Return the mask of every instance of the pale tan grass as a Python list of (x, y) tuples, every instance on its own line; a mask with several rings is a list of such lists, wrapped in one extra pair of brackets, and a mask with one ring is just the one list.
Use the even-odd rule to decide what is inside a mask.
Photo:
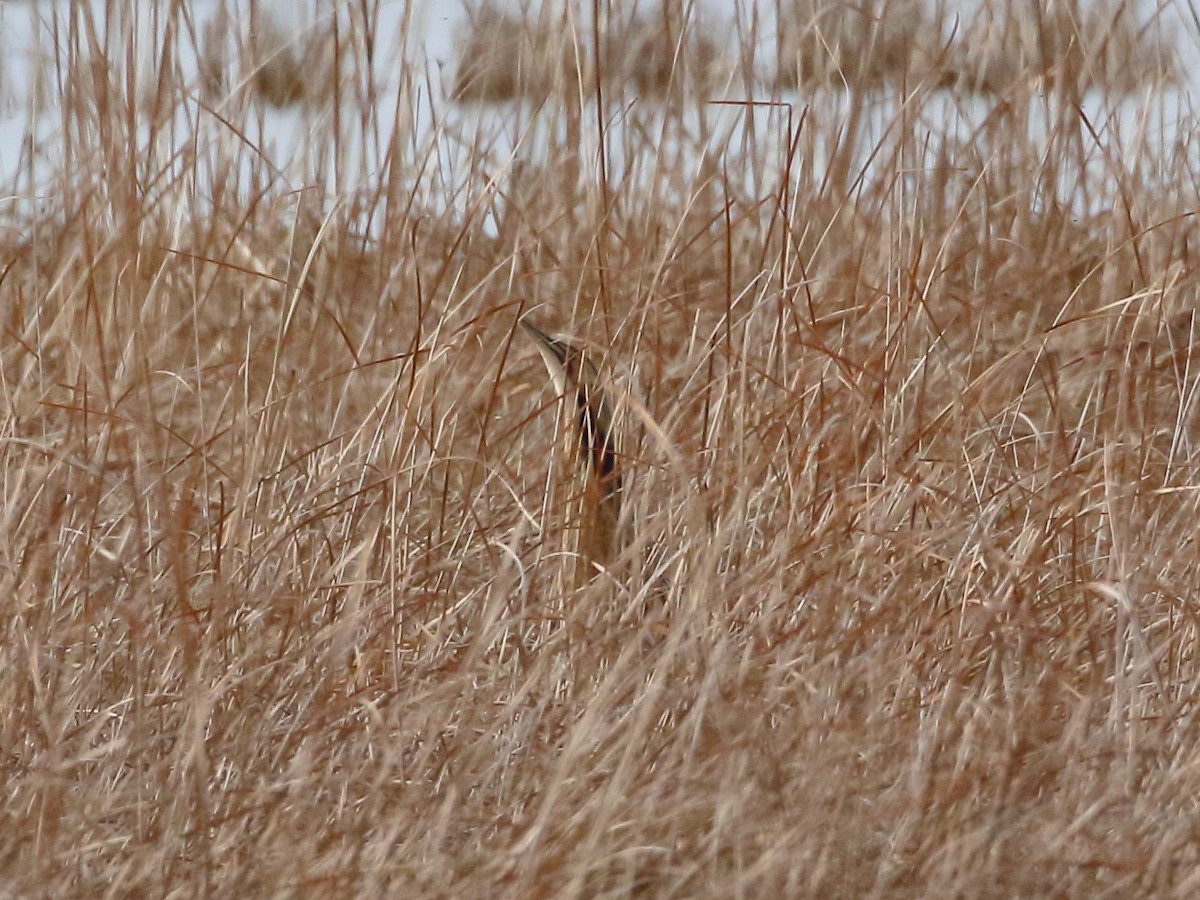
[(576, 92), (584, 69), (577, 36), (572, 31), (572, 19), (549, 4), (535, 16), (510, 13), (497, 3), (487, 0), (469, 11), (468, 23), (463, 33), (459, 35), (452, 95), (456, 100), (493, 102), (518, 98), (544, 99), (548, 95), (574, 84)]
[[(577, 95), (590, 90), (597, 70), (608, 87), (621, 92), (625, 87), (648, 99), (708, 94), (730, 79), (734, 67), (726, 57), (730, 48), (723, 46), (693, 3), (672, 0), (646, 13), (628, 15), (617, 9), (603, 17), (598, 35), (582, 33), (576, 15), (544, 6), (537, 14), (512, 12), (493, 2), (485, 2), (469, 10), (467, 23), (458, 39), (452, 97), (458, 101), (493, 102), (515, 99), (545, 100), (551, 94)], [(592, 62), (599, 39), (599, 67)]]
[[(293, 21), (285, 25), (278, 12), (268, 7), (254, 7), (244, 68), (250, 72), (250, 82), (257, 96), (267, 104), (278, 107), (288, 107), (302, 103), (315, 104), (329, 100), (336, 90), (335, 83), (339, 76), (338, 55), (334, 31), (330, 23), (319, 23), (299, 30)], [(222, 57), (228, 46), (229, 36), (217, 32), (205, 32), (202, 77), (207, 90), (220, 90), (229, 62)], [(214, 22), (221, 22), (224, 9), (220, 7), (214, 15)]]
[(888, 83), (900, 85), (928, 77), (928, 70), (936, 65), (943, 44), (940, 6), (935, 9), (924, 0), (872, 0), (866, 3), (849, 3), (838, 0), (800, 0), (780, 5), (779, 50), (776, 86), (784, 89), (847, 86), (862, 88)]
[(613, 82), (627, 82), (638, 96), (646, 98), (681, 97), (686, 93), (706, 97), (719, 87), (729, 67), (724, 57), (727, 51), (709, 23), (701, 17), (699, 7), (685, 0), (671, 0), (641, 15), (622, 18), (614, 14), (608, 22), (603, 72)]
[(1160, 11), (1147, 23), (1140, 22), (1135, 5), (1121, 0), (1081, 3), (1070, 0), (1055, 0), (1043, 3), (982, 3), (971, 20), (963, 22), (956, 57), (951, 64), (961, 85), (973, 91), (1000, 93), (1020, 87), (1058, 85), (1073, 91), (1096, 87), (1116, 93), (1131, 92), (1178, 78), (1178, 65)]
[[(0, 706), (0, 881), (12, 895), (787, 896), (1190, 895), (1200, 879), (1195, 836), (1200, 547), (1195, 181), (1186, 149), (1094, 139), (1059, 93), (998, 106), (977, 130), (937, 143), (926, 92), (914, 91), (863, 167), (838, 117), (777, 108), (722, 145), (700, 111), (674, 99), (653, 113), (556, 92), (512, 128), (549, 148), (527, 170), (539, 190), (508, 190), (490, 147), (453, 160), (395, 125), (386, 186), (331, 199), (244, 148), (250, 98), (230, 92), (222, 140), (182, 140), (125, 85), (122, 46), (80, 7), (53, 43), (65, 151), (33, 205), (8, 205), (0, 251), (0, 479)], [(638, 380), (622, 449), (624, 541), (617, 563), (575, 589), (561, 580), (568, 525), (556, 486), (554, 396), (512, 326), (525, 301), (592, 340)], [(310, 149), (334, 147), (336, 184), (372, 183), (345, 148), (348, 131), (371, 133), (374, 84), (340, 86), (343, 116), (315, 122)], [(341, 47), (381, 46), (369, 3), (348, 6)], [(1086, 160), (1102, 180), (1071, 180)], [(502, 214), (499, 239), (484, 212)]]

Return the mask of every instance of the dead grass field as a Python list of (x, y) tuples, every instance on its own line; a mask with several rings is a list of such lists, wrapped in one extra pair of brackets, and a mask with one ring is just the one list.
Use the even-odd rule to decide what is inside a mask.
[[(421, 81), (405, 81), (392, 131), (378, 131), (383, 102), (365, 61), (397, 50), (360, 3), (265, 75), (264, 46), (164, 5), (157, 69), (131, 76), (115, 2), (109, 32), (82, 10), (66, 21), (45, 71), (63, 148), (31, 203), (8, 204), (0, 249), (3, 525), (0, 546), (0, 892), (10, 896), (827, 897), (1194, 896), (1200, 888), (1200, 546), (1200, 320), (1195, 127), (1164, 143), (1113, 140), (1109, 122), (1082, 118), (1078, 79), (1009, 78), (969, 134), (938, 131), (955, 55), (892, 97), (853, 91), (838, 116), (818, 104), (771, 107), (723, 143), (709, 117), (753, 112), (705, 105), (692, 80), (640, 106), (582, 64), (534, 66), (540, 99), (511, 113), (536, 157), (512, 161), (476, 143), (456, 162), (408, 130)], [(603, 350), (624, 437), (624, 551), (609, 569), (569, 589), (571, 506), (552, 389), (516, 321), (529, 310), (539, 323)], [(295, 101), (308, 129), (312, 180), (281, 174), (251, 141), (246, 125), (267, 104)], [(384, 177), (362, 181), (348, 135), (380, 146)], [(865, 123), (878, 108), (893, 110), (883, 137), (862, 153)], [(190, 81), (177, 60), (193, 41), (204, 66)], [(598, 29), (572, 41), (591, 60), (605, 39)], [(1166, 101), (1147, 80), (1139, 106)]]

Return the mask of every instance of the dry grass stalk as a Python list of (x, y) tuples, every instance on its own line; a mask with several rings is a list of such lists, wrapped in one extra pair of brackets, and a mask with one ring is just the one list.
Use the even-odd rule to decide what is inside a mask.
[[(329, 28), (310, 28), (299, 34), (284, 26), (273, 11), (256, 8), (248, 46), (252, 73), (251, 82), (257, 96), (270, 105), (283, 108), (303, 103), (318, 104), (327, 100), (335, 90), (335, 81), (338, 77), (338, 56), (333, 31)], [(205, 55), (205, 85), (220, 81), (222, 44), (213, 42)]]
[(1081, 2), (1074, 0), (1040, 0), (1015, 3), (988, 1), (981, 4), (972, 18), (963, 25), (957, 57), (951, 64), (956, 82), (968, 90), (1000, 94), (1018, 86), (1060, 85), (1074, 91), (1097, 87), (1117, 94), (1176, 79), (1178, 68), (1159, 20), (1142, 27), (1135, 5), (1124, 0)]
[(677, 99), (686, 93), (695, 96), (711, 92), (721, 74), (724, 49), (718, 42), (714, 33), (700, 17), (696, 5), (686, 0), (668, 0), (651, 14), (608, 23), (605, 53), (601, 62), (605, 76), (615, 82), (629, 82), (640, 96), (650, 98), (671, 95)]
[(229, 88), (231, 58), (231, 19), (227, 6), (221, 2), (203, 23), (198, 60), (201, 93), (208, 102), (213, 102), (223, 97)]
[[(431, 136), (378, 112), (422, 106), (430, 73), (408, 72), (397, 95), (347, 92), (340, 116), (313, 116), (293, 158), (276, 158), (259, 110), (235, 93), (214, 118), (172, 89), (152, 119), (131, 90), (127, 35), (98, 21), (100, 6), (77, 2), (44, 37), (56, 74), (43, 85), (53, 116), (24, 138), (37, 156), (0, 210), (0, 592), (0, 881), (11, 896), (873, 896), (1193, 896), (1200, 877), (1195, 831), (1199, 795), (1200, 575), (1200, 228), (1195, 217), (1194, 112), (1147, 92), (1136, 111), (1181, 124), (1178, 142), (1126, 134), (1127, 107), (1087, 112), (1053, 93), (997, 105), (967, 129), (920, 89), (885, 123), (864, 114), (853, 145), (833, 99), (875, 108), (875, 97), (812, 95), (810, 116), (757, 107), (728, 141), (702, 131), (688, 103), (587, 106), (569, 133), (565, 96), (482, 123), (479, 141), (447, 150), (463, 111), (432, 108)], [(557, 518), (547, 471), (556, 436), (510, 343), (515, 308), (544, 301), (615, 336), (607, 355), (637, 360), (647, 448), (624, 457), (618, 561), (564, 605), (559, 547), (576, 538)], [(502, 241), (486, 219), (506, 149), (522, 142), (538, 189), (507, 193)], [(345, 3), (342, 48), (391, 47), (372, 3)], [(184, 4), (165, 4), (164, 59), (196, 59)], [(329, 156), (337, 174), (302, 202), (307, 160)], [(574, 439), (576, 459), (603, 475), (605, 450)], [(581, 417), (577, 399), (565, 424), (597, 437), (602, 414)]]
[(941, 19), (924, 0), (871, 0), (865, 3), (851, 3), (844, 0), (796, 0), (784, 5), (780, 15), (779, 54), (776, 85), (784, 89), (800, 87), (872, 87), (887, 83), (902, 84), (927, 75), (926, 71), (938, 57), (941, 44)]
[(525, 13), (514, 15), (504, 11), (494, 0), (487, 0), (469, 12), (465, 33), (459, 34), (452, 97), (459, 101), (496, 102), (518, 98), (541, 99), (572, 84), (578, 84), (582, 65), (575, 39), (561, 11), (556, 11), (554, 4), (546, 4), (534, 19)]

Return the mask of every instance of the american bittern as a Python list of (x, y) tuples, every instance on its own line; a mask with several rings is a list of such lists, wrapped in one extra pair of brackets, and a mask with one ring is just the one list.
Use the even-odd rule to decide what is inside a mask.
[(599, 372), (582, 348), (568, 341), (549, 335), (522, 318), (520, 325), (537, 347), (552, 381), (566, 406), (573, 435), (568, 435), (568, 463), (579, 484), (571, 493), (571, 511), (577, 533), (575, 585), (584, 584), (596, 569), (610, 564), (616, 551), (621, 502), (621, 477), (612, 406), (607, 393), (602, 386)]

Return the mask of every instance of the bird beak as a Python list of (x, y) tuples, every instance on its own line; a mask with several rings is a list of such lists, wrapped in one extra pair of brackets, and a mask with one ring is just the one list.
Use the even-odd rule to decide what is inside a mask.
[(560, 395), (566, 395), (568, 388), (568, 381), (566, 368), (568, 348), (563, 342), (552, 337), (532, 324), (523, 317), (519, 323), (526, 334), (534, 343), (543, 359), (547, 371)]

